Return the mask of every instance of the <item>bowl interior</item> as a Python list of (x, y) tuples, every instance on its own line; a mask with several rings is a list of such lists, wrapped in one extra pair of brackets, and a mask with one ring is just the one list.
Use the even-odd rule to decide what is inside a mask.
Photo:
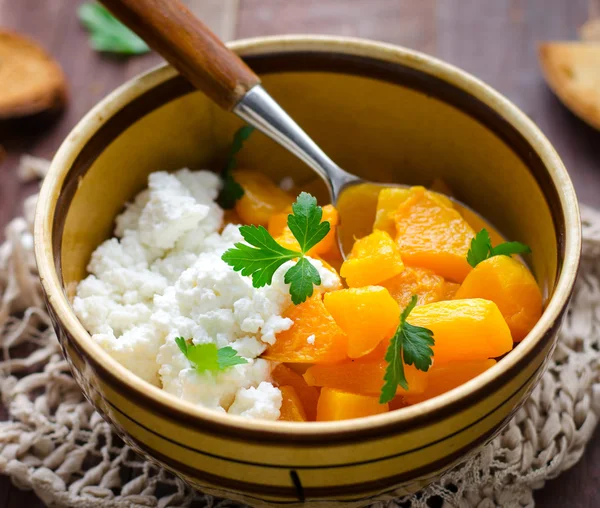
[[(563, 218), (554, 186), (538, 155), (525, 138), (504, 117), (466, 91), (431, 73), (418, 71), (410, 67), (358, 56), (294, 52), (247, 57), (251, 66), (261, 74), (265, 88), (342, 168), (372, 180), (429, 185), (434, 178), (442, 178), (462, 201), (480, 213), (510, 239), (526, 242), (534, 252), (527, 260), (546, 296), (551, 296), (562, 259)], [(236, 117), (217, 108), (202, 93), (194, 91), (183, 79), (164, 72), (169, 76), (164, 82), (137, 97), (102, 124), (75, 159), (58, 200), (53, 239), (58, 271), (68, 292), (85, 276), (90, 253), (113, 232), (114, 219), (126, 202), (146, 186), (148, 173), (159, 170), (173, 170), (183, 167), (220, 169), (226, 159), (233, 132), (242, 124)], [(256, 132), (238, 156), (239, 166), (262, 170), (278, 181), (287, 175), (307, 186), (324, 204), (327, 195), (324, 186), (302, 162), (261, 134)]]

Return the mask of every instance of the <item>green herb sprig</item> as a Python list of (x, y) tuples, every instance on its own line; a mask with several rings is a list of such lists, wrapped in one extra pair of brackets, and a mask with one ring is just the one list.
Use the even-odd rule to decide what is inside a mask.
[(244, 193), (244, 188), (233, 178), (232, 171), (237, 164), (236, 155), (242, 148), (245, 142), (255, 129), (252, 126), (246, 125), (237, 130), (233, 139), (228, 160), (221, 174), (223, 182), (223, 187), (217, 199), (217, 203), (224, 209), (232, 209), (237, 201), (243, 197)]
[(476, 267), (479, 263), (494, 256), (503, 255), (510, 256), (514, 254), (520, 254), (531, 253), (530, 247), (520, 242), (505, 242), (494, 247), (492, 247), (491, 239), (487, 230), (485, 228), (478, 232), (471, 242), (470, 248), (467, 255), (467, 261), (472, 267)]
[(405, 376), (404, 364), (413, 365), (419, 370), (427, 372), (432, 363), (433, 352), (431, 348), (434, 344), (433, 332), (426, 328), (412, 325), (406, 321), (410, 313), (416, 305), (418, 296), (414, 295), (406, 308), (402, 311), (399, 324), (386, 353), (385, 360), (388, 364), (384, 377), (384, 384), (382, 388), (379, 403), (384, 404), (389, 402), (395, 397), (398, 385), (408, 391), (408, 383)]
[(244, 364), (248, 363), (247, 360), (239, 356), (236, 350), (229, 346), (218, 349), (215, 344), (211, 343), (196, 345), (188, 345), (186, 341), (183, 337), (176, 337), (175, 341), (180, 350), (199, 373), (202, 373), (207, 371), (216, 372), (224, 370), (235, 365)]
[(119, 21), (104, 7), (97, 3), (88, 3), (81, 4), (78, 13), (79, 19), (90, 33), (90, 44), (95, 51), (114, 53), (125, 55), (137, 55), (145, 53), (151, 50), (146, 43), (138, 36)]
[(303, 302), (313, 294), (313, 285), (321, 285), (321, 279), (317, 270), (306, 257), (307, 252), (324, 238), (330, 230), (330, 225), (328, 221), (321, 222), (322, 216), (322, 208), (318, 206), (316, 198), (303, 191), (292, 206), (292, 214), (288, 215), (287, 224), (300, 246), (300, 252), (281, 247), (263, 226), (240, 226), (240, 232), (247, 244), (237, 243), (223, 254), (222, 259), (235, 270), (246, 276), (252, 276), (253, 286), (257, 288), (270, 284), (274, 274), (279, 267), (286, 262), (298, 258), (298, 262), (287, 271), (283, 280), (290, 285), (290, 293), (292, 301), (296, 305)]

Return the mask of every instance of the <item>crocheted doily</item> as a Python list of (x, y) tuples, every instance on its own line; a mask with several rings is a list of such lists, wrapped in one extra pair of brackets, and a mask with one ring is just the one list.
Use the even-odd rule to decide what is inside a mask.
[[(202, 507), (231, 506), (235, 503), (194, 492), (181, 480), (140, 458), (117, 437), (83, 397), (62, 356), (43, 302), (33, 256), (32, 219), (36, 196), (26, 199), (24, 217), (14, 219), (6, 228), (6, 241), (0, 248), (0, 343), (3, 353), (0, 363), (0, 389), (2, 401), (8, 412), (8, 421), (0, 422), (0, 474), (9, 475), (18, 487), (32, 489), (47, 505), (84, 508), (179, 507), (197, 506)], [(524, 405), (501, 434), (477, 455), (445, 475), (443, 479), (410, 498), (390, 500), (388, 495), (380, 505), (425, 508), (432, 497), (441, 497), (445, 506), (492, 508), (534, 506), (532, 491), (578, 462), (600, 416), (600, 213), (582, 206), (584, 244), (581, 270), (570, 309), (549, 369)]]

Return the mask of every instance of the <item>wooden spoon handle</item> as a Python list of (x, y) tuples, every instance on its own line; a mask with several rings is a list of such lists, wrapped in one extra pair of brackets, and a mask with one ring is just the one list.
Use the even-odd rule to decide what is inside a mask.
[(215, 102), (224, 109), (231, 110), (249, 89), (260, 83), (259, 77), (213, 33), (179, 0), (101, 0), (104, 5), (122, 22), (147, 42), (149, 46), (159, 53), (193, 84), (204, 92)]

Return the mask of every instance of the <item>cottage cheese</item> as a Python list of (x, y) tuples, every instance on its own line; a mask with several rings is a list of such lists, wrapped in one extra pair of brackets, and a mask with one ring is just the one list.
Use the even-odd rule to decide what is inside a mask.
[[(284, 274), (295, 261), (287, 262), (275, 272), (272, 285), (254, 289), (249, 277), (242, 276), (221, 260), (222, 254), (242, 239), (237, 225), (228, 225), (222, 229), (223, 211), (215, 202), (220, 186), (220, 179), (212, 172), (183, 169), (175, 173), (157, 172), (149, 176), (148, 189), (142, 191), (116, 220), (115, 236), (100, 245), (92, 255), (88, 268), (90, 275), (79, 284), (72, 307), (95, 341), (120, 363), (145, 380), (184, 400), (216, 410), (251, 418), (278, 419), (282, 399), (280, 391), (270, 383), (271, 362), (259, 358), (268, 345), (275, 343), (277, 333), (289, 329), (293, 321), (281, 316), (291, 304), (288, 285), (284, 281)], [(199, 344), (214, 343), (218, 348), (230, 346), (249, 362), (217, 373), (197, 373), (175, 343), (175, 338), (180, 336)], [(322, 282), (317, 291), (328, 291), (340, 288), (340, 279), (317, 260), (309, 259), (319, 272)]]

